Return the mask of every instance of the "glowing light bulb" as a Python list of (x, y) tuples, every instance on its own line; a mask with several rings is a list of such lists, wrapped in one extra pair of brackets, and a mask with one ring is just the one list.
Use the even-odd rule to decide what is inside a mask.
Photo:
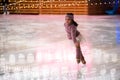
[(70, 4), (67, 5), (70, 6)]
[(116, 1), (113, 1), (113, 5), (115, 2)]
[(90, 4), (93, 5), (93, 3)]
[(103, 4), (108, 4), (106, 2)]
[(81, 2), (84, 3), (84, 1)]

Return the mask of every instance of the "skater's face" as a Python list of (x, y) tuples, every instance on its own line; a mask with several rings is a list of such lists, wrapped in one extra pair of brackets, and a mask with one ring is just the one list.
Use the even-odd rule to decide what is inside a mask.
[(69, 17), (66, 17), (65, 20), (67, 24), (71, 24), (71, 20), (72, 21)]

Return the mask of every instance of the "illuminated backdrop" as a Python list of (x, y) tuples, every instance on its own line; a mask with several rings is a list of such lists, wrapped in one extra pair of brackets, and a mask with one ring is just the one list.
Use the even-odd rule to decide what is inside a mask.
[[(9, 0), (9, 4), (7, 8), (8, 8), (9, 11), (12, 15), (12, 13), (17, 14), (64, 14), (68, 12), (71, 12), (75, 14), (84, 14), (82, 15), (89, 14), (104, 14), (106, 10), (112, 9), (115, 3), (115, 0)], [(2, 9), (2, 5), (1, 3), (0, 9), (0, 13), (4, 13), (2, 11), (3, 7)], [(119, 4), (120, 0), (118, 0), (118, 2)]]

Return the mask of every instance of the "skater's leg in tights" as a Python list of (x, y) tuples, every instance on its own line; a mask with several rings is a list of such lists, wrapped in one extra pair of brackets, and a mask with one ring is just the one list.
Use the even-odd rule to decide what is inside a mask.
[[(77, 46), (76, 47), (76, 58), (78, 65), (80, 62), (81, 60), (83, 64), (86, 64), (86, 62), (83, 56), (81, 49), (80, 44)], [(79, 42), (78, 41), (78, 43), (79, 43)]]
[(83, 64), (86, 64), (86, 62), (82, 53), (81, 48), (82, 47), (79, 47), (80, 53), (80, 58)]
[(80, 48), (78, 47), (76, 47), (76, 58), (78, 65), (80, 62)]

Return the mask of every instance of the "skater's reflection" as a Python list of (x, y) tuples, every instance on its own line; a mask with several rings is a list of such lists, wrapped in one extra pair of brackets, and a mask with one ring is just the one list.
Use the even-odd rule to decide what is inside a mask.
[(86, 77), (85, 76), (87, 72), (87, 70), (86, 66), (83, 66), (77, 70), (77, 80), (84, 80)]
[(77, 80), (80, 79), (82, 79), (82, 74), (80, 70), (78, 70), (77, 73)]

